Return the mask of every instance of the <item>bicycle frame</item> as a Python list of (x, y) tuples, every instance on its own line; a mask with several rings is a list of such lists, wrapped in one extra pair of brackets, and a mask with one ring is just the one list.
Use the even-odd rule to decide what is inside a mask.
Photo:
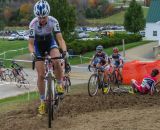
[[(48, 89), (48, 84), (46, 83), (48, 83), (46, 79), (47, 79), (50, 74), (52, 75), (52, 78), (54, 82), (55, 80), (55, 79), (53, 75), (53, 68), (51, 59), (53, 59), (48, 55), (45, 60), (45, 64), (44, 62), (45, 66), (45, 100), (47, 100), (47, 94), (49, 87)], [(52, 82), (51, 87), (53, 98), (54, 100), (55, 96), (55, 84), (56, 83)]]

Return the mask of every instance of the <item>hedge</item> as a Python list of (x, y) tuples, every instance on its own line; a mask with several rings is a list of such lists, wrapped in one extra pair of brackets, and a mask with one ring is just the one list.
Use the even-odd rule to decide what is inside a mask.
[(69, 43), (67, 43), (67, 45), (68, 49), (72, 49), (74, 54), (83, 54), (87, 52), (95, 50), (96, 46), (101, 45), (105, 48), (111, 47), (114, 46), (121, 45), (122, 43), (122, 39), (126, 40), (125, 41), (125, 43), (131, 43), (141, 41), (142, 39), (141, 35), (135, 34), (115, 34), (115, 35), (111, 37), (107, 37), (103, 38), (100, 40), (85, 40), (87, 41), (81, 40), (75, 40)]

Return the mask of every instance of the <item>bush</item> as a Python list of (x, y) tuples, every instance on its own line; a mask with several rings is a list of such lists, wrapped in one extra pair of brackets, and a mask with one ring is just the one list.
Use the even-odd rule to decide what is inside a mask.
[(101, 45), (105, 48), (111, 47), (119, 45), (123, 44), (122, 43), (122, 39), (126, 40), (125, 41), (125, 43), (131, 43), (139, 41), (143, 40), (142, 39), (142, 37), (140, 35), (136, 34), (115, 34), (114, 36), (110, 37), (111, 38), (106, 37), (100, 40), (89, 40), (85, 41), (81, 40), (75, 40), (69, 43), (67, 43), (67, 45), (68, 49), (72, 49), (75, 55), (76, 54), (83, 54), (90, 51), (94, 51), (96, 47), (96, 46)]

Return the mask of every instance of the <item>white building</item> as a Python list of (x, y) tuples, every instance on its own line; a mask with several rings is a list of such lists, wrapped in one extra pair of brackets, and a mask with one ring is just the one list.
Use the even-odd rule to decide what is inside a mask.
[(160, 0), (152, 0), (151, 3), (148, 13), (146, 21), (146, 23), (145, 36), (147, 40), (159, 40), (159, 45), (160, 43)]

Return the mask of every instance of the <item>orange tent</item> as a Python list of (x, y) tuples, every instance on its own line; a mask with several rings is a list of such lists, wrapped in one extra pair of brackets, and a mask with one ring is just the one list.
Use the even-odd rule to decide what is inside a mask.
[[(122, 71), (123, 79), (123, 83), (126, 84), (130, 84), (132, 78), (133, 79), (134, 79), (141, 83), (141, 82), (145, 75), (150, 74), (152, 70), (152, 69), (156, 68), (160, 70), (160, 60), (155, 61), (151, 62), (143, 62), (135, 60), (135, 61), (125, 63)], [(159, 81), (160, 79), (160, 74), (157, 77)]]

